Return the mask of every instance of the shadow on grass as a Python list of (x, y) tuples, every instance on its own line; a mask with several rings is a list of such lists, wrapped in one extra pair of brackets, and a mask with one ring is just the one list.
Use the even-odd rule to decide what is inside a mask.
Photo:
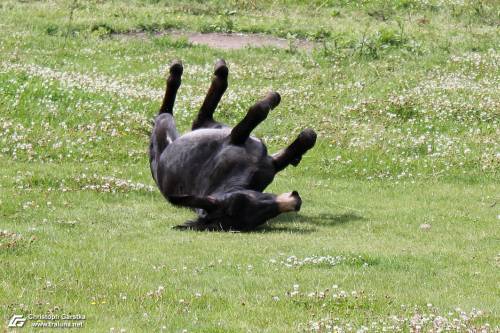
[[(317, 231), (317, 228), (313, 227), (313, 225), (320, 226), (333, 226), (364, 219), (363, 217), (353, 213), (336, 214), (324, 213), (320, 213), (316, 215), (299, 215), (301, 214), (290, 215), (284, 214), (273, 219), (268, 223), (265, 224), (253, 232), (284, 232), (304, 234), (309, 234)], [(281, 225), (276, 225), (278, 223)]]
[(364, 219), (365, 218), (354, 213), (333, 214), (327, 213), (320, 213), (313, 216), (306, 216), (308, 215), (301, 216), (306, 223), (310, 223), (315, 225), (326, 226), (331, 226), (343, 224), (350, 222)]
[(305, 234), (309, 234), (313, 233), (317, 231), (317, 229), (313, 227), (308, 227), (304, 228), (303, 226), (299, 226), (295, 225), (291, 226), (281, 226), (283, 225), (278, 226), (271, 224), (266, 224), (253, 231), (246, 231), (246, 233), (284, 233)]
[[(364, 217), (351, 213), (338, 214), (320, 213), (312, 216), (308, 215), (292, 214), (284, 214), (277, 217), (260, 226), (254, 230), (241, 231), (247, 233), (286, 233), (309, 234), (317, 231), (317, 228), (313, 226), (333, 226), (364, 219)], [(181, 224), (178, 226), (174, 226), (173, 229), (186, 230), (190, 228), (183, 228)], [(212, 232), (219, 232), (216, 230), (212, 230)]]

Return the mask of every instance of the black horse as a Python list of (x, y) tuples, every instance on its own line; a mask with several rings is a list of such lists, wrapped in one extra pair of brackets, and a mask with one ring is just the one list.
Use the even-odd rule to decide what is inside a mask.
[(181, 82), (183, 67), (180, 62), (174, 62), (171, 66), (164, 99), (153, 128), (149, 150), (152, 175), (162, 194), (172, 204), (196, 209), (199, 217), (194, 221), (189, 221), (176, 228), (202, 230), (251, 230), (283, 212), (298, 211), (301, 205), (301, 198), (296, 191), (279, 195), (262, 192), (273, 180), (275, 174), (291, 164), (297, 166), (303, 154), (314, 146), (316, 139), (316, 133), (310, 129), (303, 130), (291, 145), (274, 155), (268, 155), (266, 147), (261, 140), (250, 135), (252, 130), (267, 117), (268, 113), (280, 103), (280, 95), (272, 91), (263, 99), (251, 107), (245, 117), (233, 129), (214, 120), (213, 114), (223, 94), (227, 88), (228, 69), (224, 60), (219, 60), (215, 65), (214, 77), (206, 97), (192, 126), (192, 131), (181, 136), (177, 132), (173, 115), (173, 108), (176, 94)]

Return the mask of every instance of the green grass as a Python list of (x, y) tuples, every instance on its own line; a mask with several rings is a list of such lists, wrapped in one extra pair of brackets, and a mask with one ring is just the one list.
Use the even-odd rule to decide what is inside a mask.
[[(9, 331), (7, 323), (12, 314), (84, 314), (84, 331), (238, 332), (336, 331), (355, 329), (412, 331), (419, 324), (428, 332), (442, 315), (455, 330), (458, 320), (468, 328), (499, 329), (499, 168), (500, 70), (499, 5), (494, 1), (358, 1), (79, 1), (3, 1), (0, 5), (0, 328)], [(172, 59), (183, 59), (185, 71), (176, 106), (176, 120), (181, 131), (187, 131), (208, 87), (214, 61), (223, 56), (230, 66), (230, 86), (217, 111), (217, 118), (234, 126), (250, 105), (272, 88), (282, 94), (282, 103), (255, 132), (273, 152), (288, 144), (304, 127), (314, 128), (319, 134), (317, 146), (304, 157), (299, 167), (282, 171), (268, 190), (277, 194), (297, 189), (305, 202), (300, 213), (280, 216), (253, 233), (202, 233), (173, 231), (171, 227), (193, 217), (193, 213), (167, 204), (151, 180), (146, 150), (151, 121), (160, 104), (165, 74)], [(290, 39), (305, 38), (317, 43), (313, 50), (254, 48), (227, 51), (196, 46), (155, 33), (167, 30), (264, 33)], [(29, 321), (22, 330), (40, 331)], [(338, 256), (335, 266), (324, 261)], [(145, 37), (136, 37), (133, 32), (146, 32)]]

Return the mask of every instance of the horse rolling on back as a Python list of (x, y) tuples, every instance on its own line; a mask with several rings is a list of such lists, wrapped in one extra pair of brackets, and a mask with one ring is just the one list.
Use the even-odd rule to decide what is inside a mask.
[(192, 125), (192, 131), (182, 135), (178, 135), (173, 114), (173, 108), (178, 88), (180, 87), (183, 67), (178, 61), (171, 65), (164, 98), (152, 131), (149, 151), (152, 176), (164, 197), (172, 204), (195, 209), (198, 215), (196, 220), (187, 222), (176, 227), (182, 229), (239, 231), (252, 230), (281, 213), (300, 210), (302, 201), (297, 191), (277, 195), (263, 192), (272, 181), (277, 173), (290, 165), (298, 165), (303, 155), (315, 145), (316, 133), (310, 129), (304, 129), (289, 146), (272, 155), (268, 154), (265, 144), (258, 138), (251, 136), (252, 130), (267, 117), (268, 113), (278, 105), (281, 99), (279, 93), (271, 92), (251, 107), (244, 118), (233, 128), (214, 120), (213, 114), (227, 87), (228, 69), (224, 60), (218, 60), (215, 65), (214, 76), (208, 92), (195, 120)]

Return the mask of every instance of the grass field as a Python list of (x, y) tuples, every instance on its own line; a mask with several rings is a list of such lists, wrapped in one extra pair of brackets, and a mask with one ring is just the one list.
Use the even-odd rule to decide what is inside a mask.
[[(0, 331), (53, 331), (32, 326), (40, 322), (74, 322), (90, 332), (210, 332), (479, 331), (500, 331), (500, 127), (500, 7), (496, 1), (337, 0), (123, 1), (4, 1), (0, 5)], [(285, 146), (305, 127), (315, 128), (319, 135), (316, 147), (305, 156), (298, 168), (290, 168), (279, 174), (268, 190), (277, 193), (298, 190), (304, 202), (300, 213), (280, 216), (259, 230), (248, 233), (179, 232), (170, 228), (192, 217), (194, 213), (168, 205), (150, 177), (147, 152), (151, 122), (160, 105), (169, 62), (182, 58), (185, 72), (174, 113), (181, 132), (187, 131), (210, 83), (213, 64), (217, 58), (226, 58), (230, 71), (229, 88), (216, 114), (218, 119), (234, 126), (250, 105), (272, 89), (282, 94), (282, 103), (255, 132), (273, 152)], [(164, 35), (170, 29), (185, 31), (264, 33), (289, 40), (286, 50), (269, 47), (221, 51)], [(86, 320), (28, 320), (23, 328), (10, 329), (7, 323), (12, 316), (81, 314)], [(309, 51), (296, 47), (298, 39), (307, 39), (317, 46)]]

